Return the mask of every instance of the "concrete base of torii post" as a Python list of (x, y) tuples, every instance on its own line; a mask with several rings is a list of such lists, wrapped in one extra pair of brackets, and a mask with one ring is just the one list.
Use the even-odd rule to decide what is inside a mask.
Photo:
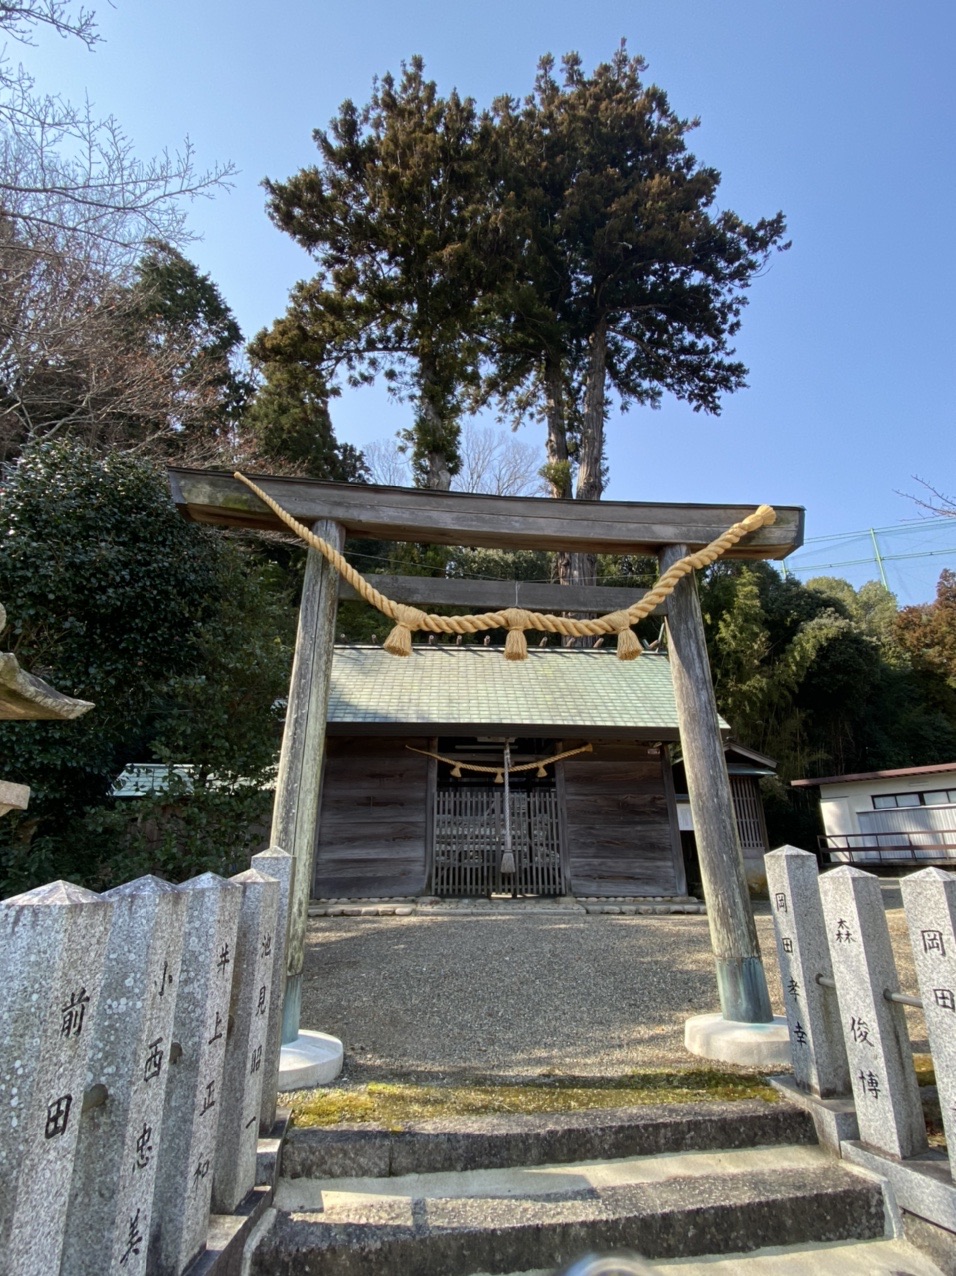
[(694, 1015), (685, 1022), (684, 1044), (688, 1051), (705, 1059), (756, 1067), (770, 1067), (789, 1066), (791, 1062), (789, 1031), (785, 1016), (777, 1016), (769, 1023), (749, 1023), (727, 1020), (719, 1013)]
[(336, 1037), (317, 1031), (301, 1030), (295, 1040), (281, 1047), (278, 1080), (278, 1092), (288, 1092), (329, 1084), (337, 1078), (343, 1067), (343, 1043)]

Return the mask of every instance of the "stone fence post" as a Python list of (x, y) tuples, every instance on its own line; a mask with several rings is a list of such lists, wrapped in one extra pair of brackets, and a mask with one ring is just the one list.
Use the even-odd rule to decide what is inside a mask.
[(257, 1147), (261, 1109), (264, 1058), (267, 1041), (273, 965), (277, 942), (279, 883), (252, 868), (231, 878), (242, 889), (230, 1011), (230, 1031), (227, 1039), (222, 1093), (219, 1111), (216, 1156), (213, 1169), (212, 1206), (217, 1213), (232, 1213), (255, 1184)]
[(950, 1150), (950, 1170), (956, 1179), (956, 878), (951, 874), (933, 866), (902, 878), (901, 887), (936, 1080), (947, 1146)]
[(66, 1234), (66, 1215), (86, 1086), (93, 1022), (99, 1011), (105, 953), (114, 905), (96, 894), (60, 880), (0, 903), (0, 1100), (0, 1272), (5, 1276), (48, 1276), (59, 1271)]
[(260, 1119), (260, 1133), (267, 1138), (275, 1124), (282, 1038), (283, 1013), (286, 981), (286, 957), (292, 883), (295, 861), (289, 853), (276, 846), (272, 846), (251, 858), (251, 868), (278, 880), (279, 886), (278, 921), (272, 972), (267, 1035), (264, 1057)]
[(818, 882), (818, 868), (816, 856), (787, 845), (764, 856), (776, 938), (779, 967), (789, 1030), (794, 1077), (799, 1089), (823, 1099), (846, 1096), (850, 1090), (849, 1072), (837, 998), (833, 989), (819, 984), (818, 976), (832, 980), (832, 969)]
[(926, 1133), (903, 1007), (886, 999), (885, 992), (899, 992), (899, 983), (883, 903), (879, 878), (846, 865), (829, 871), (820, 878), (820, 891), (861, 1139), (873, 1148), (896, 1158), (914, 1157), (927, 1149)]
[(67, 1220), (68, 1241), (60, 1271), (61, 1276), (88, 1276), (92, 1272), (134, 1274), (145, 1273), (157, 1159), (159, 1153), (166, 1083), (170, 1065), (174, 1011), (178, 990), (186, 896), (170, 883), (148, 876), (110, 890), (104, 898), (114, 903), (101, 1000), (94, 1022), (89, 1065), (92, 1080), (106, 1088), (106, 1100), (82, 1114)]
[(181, 973), (172, 1032), (174, 1057), (171, 1061), (165, 1097), (147, 1268), (151, 1276), (179, 1276), (206, 1245), (218, 1125), (241, 892), (240, 886), (209, 872), (178, 887), (186, 902)]
[(59, 881), (0, 904), (0, 1041), (0, 1276), (180, 1276), (204, 1250), (211, 1208), (231, 1214), (255, 1184), (257, 1140), (263, 1111), (272, 1125), (282, 1006), (283, 949), (292, 860), (282, 851), (255, 857), (282, 880), (252, 869), (228, 881), (209, 873), (177, 887), (149, 876), (99, 895)]

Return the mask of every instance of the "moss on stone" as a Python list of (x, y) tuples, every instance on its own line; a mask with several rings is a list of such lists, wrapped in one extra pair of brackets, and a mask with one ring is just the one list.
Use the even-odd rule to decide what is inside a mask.
[(914, 1053), (913, 1061), (919, 1087), (936, 1085), (935, 1071), (931, 1054), (924, 1054)]
[(372, 1083), (363, 1086), (299, 1092), (288, 1099), (297, 1126), (326, 1126), (344, 1123), (372, 1123), (397, 1131), (409, 1122), (425, 1119), (516, 1113), (550, 1113), (668, 1103), (692, 1103), (760, 1099), (775, 1103), (779, 1097), (761, 1074), (703, 1069), (680, 1071), (643, 1071), (612, 1079), (549, 1078), (523, 1084), (511, 1083), (450, 1084)]

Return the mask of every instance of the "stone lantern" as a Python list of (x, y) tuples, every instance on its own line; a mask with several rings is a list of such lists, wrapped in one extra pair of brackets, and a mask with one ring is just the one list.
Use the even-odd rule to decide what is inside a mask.
[[(21, 669), (16, 657), (12, 653), (0, 651), (0, 720), (47, 720), (64, 721), (78, 718), (94, 707), (92, 703), (64, 695), (39, 678)], [(0, 780), (0, 817), (12, 810), (22, 810), (27, 808), (30, 791), (28, 786)], [(6, 612), (0, 604), (0, 633), (6, 625)]]

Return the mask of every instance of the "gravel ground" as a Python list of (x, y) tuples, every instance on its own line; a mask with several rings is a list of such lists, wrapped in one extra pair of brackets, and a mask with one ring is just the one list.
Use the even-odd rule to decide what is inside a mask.
[[(646, 1067), (693, 1067), (700, 1062), (683, 1048), (683, 1024), (688, 1015), (719, 1010), (706, 916), (636, 917), (544, 912), (520, 906), (508, 914), (316, 918), (310, 926), (303, 994), (302, 1024), (338, 1035), (346, 1047), (346, 1079), (356, 1082), (398, 1077), (436, 1080), (480, 1074), (518, 1078), (555, 1074), (607, 1077)], [(904, 991), (915, 992), (915, 981), (897, 889), (887, 882), (884, 891)], [(776, 1014), (783, 1011), (769, 907), (758, 903), (756, 922)], [(909, 1011), (914, 1048), (926, 1050), (921, 1015)]]

